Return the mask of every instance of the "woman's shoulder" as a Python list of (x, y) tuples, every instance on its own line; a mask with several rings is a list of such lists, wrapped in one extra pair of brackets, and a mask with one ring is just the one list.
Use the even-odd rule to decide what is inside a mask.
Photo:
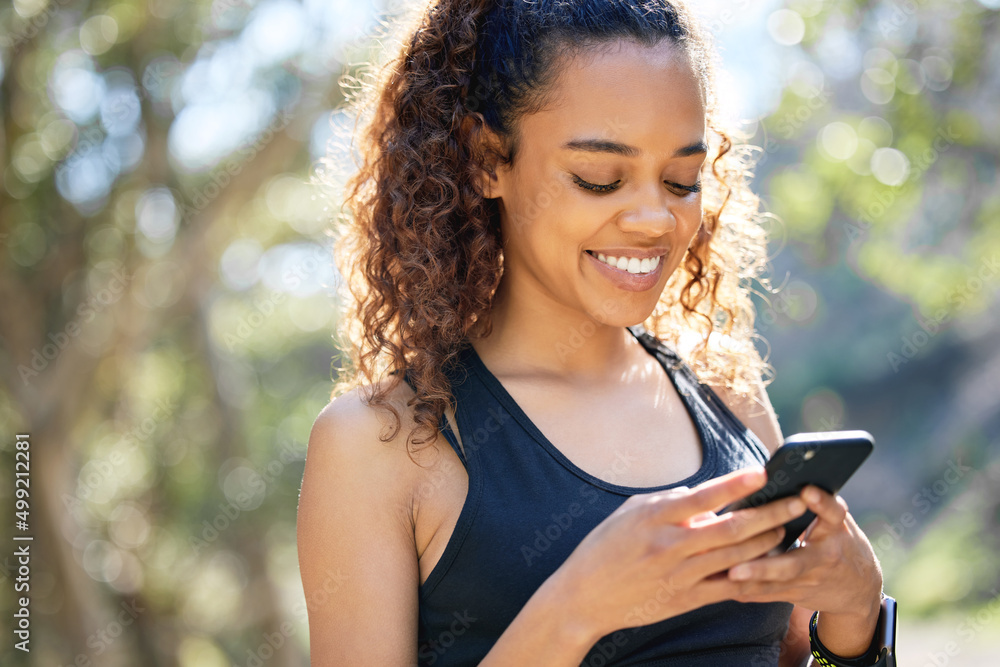
[(399, 417), (399, 427), (393, 435), (394, 420), (390, 412), (368, 402), (377, 387), (369, 384), (357, 385), (332, 399), (319, 413), (314, 422), (310, 436), (310, 445), (319, 448), (330, 448), (338, 450), (338, 454), (350, 460), (366, 460), (373, 463), (379, 460), (392, 460), (396, 458), (391, 452), (406, 454), (407, 435), (415, 425), (413, 407), (406, 404), (415, 392), (403, 381), (390, 381), (386, 388), (386, 402), (394, 408)]
[[(390, 386), (386, 399), (399, 415), (399, 428), (393, 433), (395, 423), (391, 412), (368, 403), (373, 389), (371, 385), (356, 386), (331, 400), (318, 414), (312, 426), (307, 447), (306, 466), (322, 477), (348, 475), (365, 483), (370, 488), (378, 488), (380, 498), (389, 503), (408, 506), (412, 499), (412, 489), (419, 481), (421, 469), (414, 461), (420, 462), (428, 456), (424, 450), (414, 451), (412, 459), (407, 450), (407, 437), (414, 426), (413, 409), (406, 403), (414, 392), (403, 381)], [(431, 450), (436, 442), (426, 448)]]

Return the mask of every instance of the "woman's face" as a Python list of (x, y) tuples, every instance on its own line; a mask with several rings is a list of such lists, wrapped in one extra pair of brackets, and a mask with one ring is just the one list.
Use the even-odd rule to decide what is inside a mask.
[(597, 46), (555, 65), (558, 71), (544, 110), (520, 117), (519, 144), (513, 165), (498, 169), (488, 194), (499, 198), (504, 239), (504, 291), (534, 300), (552, 314), (582, 312), (598, 322), (620, 327), (641, 322), (651, 313), (671, 273), (678, 266), (701, 222), (700, 170), (706, 157), (704, 105), (697, 80), (682, 50), (666, 40), (651, 48), (628, 40)]

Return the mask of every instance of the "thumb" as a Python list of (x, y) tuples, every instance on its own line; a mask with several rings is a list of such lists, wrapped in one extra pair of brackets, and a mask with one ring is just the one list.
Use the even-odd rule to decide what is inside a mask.
[(810, 486), (801, 494), (808, 507), (816, 516), (813, 522), (814, 526), (810, 534), (815, 539), (841, 530), (848, 515), (847, 503), (839, 495), (831, 494), (816, 487)]

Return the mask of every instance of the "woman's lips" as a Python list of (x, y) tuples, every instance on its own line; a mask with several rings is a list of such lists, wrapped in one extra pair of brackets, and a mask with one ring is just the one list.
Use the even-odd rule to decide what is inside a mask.
[(586, 251), (585, 253), (598, 273), (613, 283), (616, 287), (628, 291), (638, 292), (652, 289), (658, 283), (663, 271), (665, 255), (660, 256), (658, 264), (647, 273), (641, 273), (633, 274), (628, 271), (611, 266), (597, 258), (596, 251)]

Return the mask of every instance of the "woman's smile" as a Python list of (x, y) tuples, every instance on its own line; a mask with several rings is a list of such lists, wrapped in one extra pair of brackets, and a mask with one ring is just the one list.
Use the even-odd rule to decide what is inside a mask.
[[(607, 255), (588, 250), (584, 252), (588, 258), (588, 263), (592, 264), (601, 277), (610, 281), (618, 288), (635, 292), (645, 291), (656, 287), (663, 273), (663, 263), (662, 258), (666, 253), (660, 249), (652, 249), (645, 251), (635, 250), (619, 256)], [(653, 252), (660, 253), (652, 256), (648, 256)]]
[(646, 273), (655, 268), (662, 256), (666, 255), (668, 250), (660, 248), (642, 249), (612, 248), (608, 249), (587, 249), (586, 252), (613, 267), (624, 270), (634, 274), (641, 273)]

